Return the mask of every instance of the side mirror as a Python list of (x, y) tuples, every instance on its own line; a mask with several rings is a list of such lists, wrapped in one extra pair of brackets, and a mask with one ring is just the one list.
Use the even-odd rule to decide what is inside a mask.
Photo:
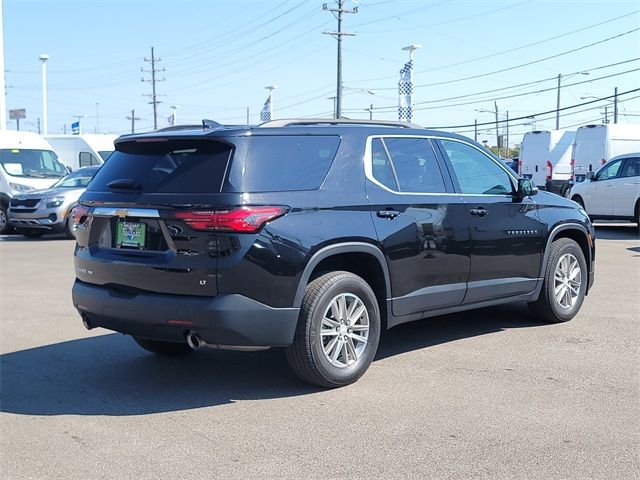
[(535, 184), (531, 179), (525, 178), (519, 178), (518, 181), (517, 198), (522, 199), (527, 196), (532, 196), (538, 194), (538, 189)]
[(595, 173), (591, 171), (590, 171), (586, 173), (586, 179), (590, 180), (594, 180), (595, 178)]

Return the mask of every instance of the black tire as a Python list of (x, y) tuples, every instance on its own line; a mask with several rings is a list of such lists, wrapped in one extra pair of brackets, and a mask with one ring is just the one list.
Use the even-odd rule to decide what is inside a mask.
[(70, 214), (66, 219), (65, 224), (64, 233), (67, 239), (74, 239), (76, 238), (75, 231), (73, 228), (72, 223), (72, 218)]
[(193, 351), (186, 343), (168, 342), (148, 339), (137, 337), (132, 337), (137, 344), (146, 350), (155, 354), (165, 356), (172, 356), (191, 354)]
[[(380, 312), (377, 300), (370, 286), (360, 277), (349, 272), (337, 271), (322, 275), (307, 285), (296, 331), (292, 345), (286, 349), (286, 357), (294, 373), (304, 381), (314, 385), (329, 388), (341, 387), (357, 381), (366, 371), (375, 357), (380, 335)], [(336, 367), (325, 354), (324, 338), (328, 338), (328, 343), (333, 342), (332, 337), (325, 337), (321, 335), (323, 319), (333, 300), (342, 294), (349, 295), (353, 302), (357, 298), (366, 309), (359, 315), (360, 327), (364, 322), (364, 318), (368, 317), (368, 334), (365, 341), (358, 342), (357, 347), (360, 351), (353, 363), (349, 365), (349, 351), (353, 352), (354, 340), (347, 340), (353, 333), (347, 324), (335, 327), (346, 329), (340, 334), (334, 334), (338, 340), (344, 338), (344, 348), (335, 361), (344, 361), (346, 355), (346, 365)], [(335, 346), (333, 352), (339, 349)]]
[(10, 229), (8, 221), (7, 209), (5, 205), (4, 204), (0, 204), (0, 234), (4, 234), (8, 233)]
[(572, 200), (578, 204), (579, 204), (582, 209), (586, 208), (585, 207), (585, 205), (583, 199), (578, 195), (575, 196), (570, 199)]
[(36, 230), (21, 230), (19, 233), (28, 238), (37, 238), (41, 237), (45, 232), (44, 231)]
[[(551, 244), (545, 272), (543, 284), (538, 300), (529, 304), (530, 310), (542, 321), (550, 323), (559, 323), (571, 320), (578, 312), (584, 300), (588, 280), (587, 265), (582, 250), (576, 242), (568, 238), (560, 238)], [(555, 276), (560, 260), (567, 255), (571, 256), (575, 259), (580, 270), (580, 283), (575, 301), (570, 307), (563, 307), (555, 294), (556, 283)]]

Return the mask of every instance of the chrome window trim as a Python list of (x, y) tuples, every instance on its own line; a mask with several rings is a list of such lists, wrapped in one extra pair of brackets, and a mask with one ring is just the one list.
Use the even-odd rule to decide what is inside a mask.
[[(411, 134), (407, 135), (393, 134), (369, 135), (366, 140), (365, 151), (363, 159), (364, 163), (365, 175), (367, 179), (381, 188), (391, 193), (398, 195), (448, 196), (469, 197), (475, 197), (479, 196), (486, 197), (513, 198), (511, 194), (484, 194), (452, 193), (446, 192), (438, 193), (416, 192), (399, 192), (390, 189), (374, 178), (372, 170), (372, 140), (378, 138), (384, 142), (384, 138), (423, 138), (429, 140), (443, 140), (454, 141), (465, 144), (475, 149), (490, 160), (497, 165), (506, 173), (510, 181), (515, 179), (505, 166), (500, 164), (500, 162), (488, 155), (476, 146), (468, 142), (459, 139), (455, 139), (434, 135), (421, 135)], [(431, 147), (437, 157), (438, 153), (432, 143)], [(511, 187), (514, 188), (513, 182)]]

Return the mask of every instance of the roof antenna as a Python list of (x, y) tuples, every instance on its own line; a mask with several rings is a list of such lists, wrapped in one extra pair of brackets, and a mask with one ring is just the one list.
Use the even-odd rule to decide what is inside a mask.
[(212, 120), (207, 119), (203, 119), (202, 122), (202, 128), (204, 129), (208, 129), (219, 128), (223, 126), (219, 123)]

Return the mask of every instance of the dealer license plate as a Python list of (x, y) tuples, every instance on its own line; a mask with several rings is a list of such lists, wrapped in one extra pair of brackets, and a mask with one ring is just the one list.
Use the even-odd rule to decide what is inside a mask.
[(117, 222), (116, 248), (124, 247), (141, 249), (145, 247), (146, 237), (146, 224), (133, 222)]

